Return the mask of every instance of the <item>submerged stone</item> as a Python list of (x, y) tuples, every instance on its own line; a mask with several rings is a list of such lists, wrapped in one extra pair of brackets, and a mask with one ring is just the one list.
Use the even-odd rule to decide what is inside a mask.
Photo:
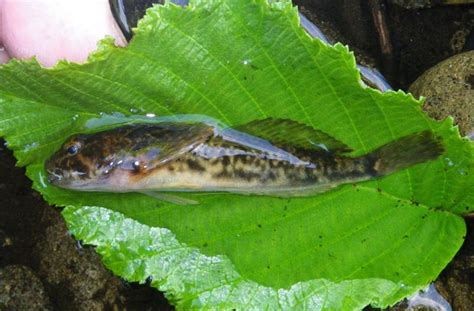
[(427, 98), (424, 104), (424, 110), (432, 117), (439, 120), (452, 116), (459, 127), (462, 135), (472, 135), (474, 130), (474, 51), (471, 51), (456, 55), (440, 63), (428, 70), (415, 81), (409, 89), (415, 97), (423, 96)]
[(34, 273), (30, 268), (22, 265), (10, 265), (0, 269), (0, 310), (53, 310), (43, 285), (39, 278)]

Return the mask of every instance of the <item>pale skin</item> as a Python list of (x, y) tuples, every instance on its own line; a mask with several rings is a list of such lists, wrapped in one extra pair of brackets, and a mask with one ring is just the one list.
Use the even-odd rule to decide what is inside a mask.
[(86, 61), (88, 54), (96, 49), (98, 41), (107, 36), (114, 36), (116, 45), (125, 46), (127, 43), (114, 19), (110, 10), (108, 0), (0, 0), (0, 64), (8, 62), (9, 58), (28, 59), (35, 56), (42, 65), (46, 67), (54, 66), (59, 60), (63, 59), (80, 63)]

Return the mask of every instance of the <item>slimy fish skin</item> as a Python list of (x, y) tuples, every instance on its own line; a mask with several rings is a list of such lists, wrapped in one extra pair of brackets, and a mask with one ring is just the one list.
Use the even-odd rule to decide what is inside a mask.
[(133, 192), (158, 193), (157, 197), (177, 203), (186, 204), (190, 202), (176, 200), (172, 196), (158, 195), (164, 192), (229, 192), (242, 194), (284, 197), (313, 195), (347, 183), (355, 183), (380, 177), (416, 164), (435, 159), (445, 150), (440, 140), (430, 131), (414, 133), (386, 144), (365, 155), (358, 157), (350, 157), (346, 155), (350, 148), (333, 138), (308, 126), (290, 120), (278, 119), (258, 120), (225, 132), (204, 122), (172, 122), (129, 124), (113, 129), (91, 134), (80, 134), (70, 137), (63, 145), (45, 164), (49, 182), (56, 186), (80, 191)]

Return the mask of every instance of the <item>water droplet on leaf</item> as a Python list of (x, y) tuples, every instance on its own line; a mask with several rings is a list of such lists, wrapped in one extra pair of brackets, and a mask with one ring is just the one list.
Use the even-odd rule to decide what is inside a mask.
[(454, 162), (449, 158), (445, 158), (447, 165), (450, 167), (454, 166)]
[(28, 152), (32, 150), (33, 149), (37, 148), (39, 145), (39, 143), (37, 142), (32, 142), (31, 144), (27, 144), (25, 145), (23, 150), (24, 152)]

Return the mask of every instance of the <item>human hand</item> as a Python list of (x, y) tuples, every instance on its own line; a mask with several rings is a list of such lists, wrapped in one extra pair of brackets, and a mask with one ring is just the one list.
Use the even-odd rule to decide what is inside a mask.
[(21, 59), (27, 59), (35, 56), (43, 66), (53, 66), (59, 60), (64, 59), (75, 62), (84, 62), (91, 51), (95, 50), (98, 41), (108, 35), (113, 36), (117, 45), (124, 46), (128, 44), (111, 14), (108, 0), (0, 0), (0, 47), (4, 46), (4, 51), (0, 50), (0, 64), (8, 61), (9, 57)]

